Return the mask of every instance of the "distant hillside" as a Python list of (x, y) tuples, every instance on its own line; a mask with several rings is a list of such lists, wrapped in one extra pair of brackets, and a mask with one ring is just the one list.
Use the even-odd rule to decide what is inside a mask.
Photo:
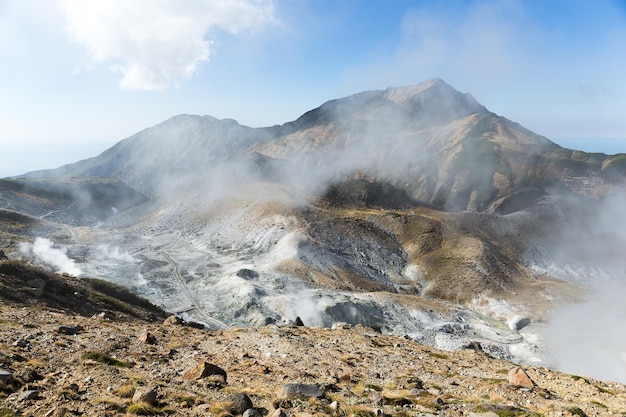
[[(145, 202), (147, 197), (116, 178), (60, 178), (51, 177), (38, 179), (34, 178), (6, 179), (0, 179), (0, 207), (5, 211), (18, 212), (22, 215), (74, 225), (92, 224), (105, 219), (116, 213)], [(33, 218), (31, 222), (37, 222)]]

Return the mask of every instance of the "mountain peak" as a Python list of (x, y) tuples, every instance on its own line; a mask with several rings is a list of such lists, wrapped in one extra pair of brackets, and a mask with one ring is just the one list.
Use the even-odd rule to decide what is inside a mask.
[(463, 118), (476, 113), (488, 113), (487, 109), (479, 103), (469, 94), (460, 92), (438, 77), (418, 84), (401, 87), (390, 87), (383, 91), (385, 98), (403, 107), (410, 116), (415, 119), (431, 125), (439, 125), (449, 123), (454, 120)]
[(458, 93), (459, 92), (439, 78), (434, 78), (417, 84), (400, 87), (388, 87), (385, 91), (386, 98), (399, 104), (403, 104), (415, 96), (420, 94), (432, 88), (439, 90), (444, 89), (452, 90)]

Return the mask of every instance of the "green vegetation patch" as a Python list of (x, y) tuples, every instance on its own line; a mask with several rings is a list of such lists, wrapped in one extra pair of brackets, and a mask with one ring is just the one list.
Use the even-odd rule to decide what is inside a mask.
[(131, 414), (145, 416), (153, 416), (171, 414), (175, 411), (165, 408), (162, 409), (145, 403), (136, 403), (129, 406), (126, 413)]
[(583, 417), (587, 417), (587, 415), (581, 408), (577, 407), (571, 407), (566, 410), (571, 414), (577, 416)]
[(520, 416), (535, 417), (541, 417), (542, 414), (533, 412), (517, 407), (498, 404), (482, 404), (477, 406), (474, 410), (474, 412), (479, 413), (484, 413), (491, 412), (495, 414), (500, 417), (516, 417)]
[(99, 352), (87, 352), (81, 355), (81, 360), (90, 360), (101, 363), (118, 367), (130, 368), (134, 366), (134, 362), (121, 361)]

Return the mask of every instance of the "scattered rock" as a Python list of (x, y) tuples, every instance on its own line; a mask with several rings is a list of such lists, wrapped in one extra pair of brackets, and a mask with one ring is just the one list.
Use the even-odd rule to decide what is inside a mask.
[(29, 383), (42, 380), (45, 378), (34, 369), (27, 367), (17, 370), (15, 376), (17, 378), (26, 383)]
[(535, 385), (535, 384), (523, 369), (519, 367), (514, 367), (509, 371), (508, 376), (508, 380), (509, 384), (520, 387), (525, 388), (532, 389)]
[(156, 344), (157, 342), (157, 338), (153, 334), (146, 330), (141, 333), (139, 337), (138, 336), (139, 341), (145, 344)]
[(279, 408), (275, 410), (274, 411), (270, 416), (271, 417), (287, 417), (287, 413), (281, 408)]
[(163, 325), (168, 326), (174, 325), (178, 325), (182, 324), (182, 319), (174, 315), (170, 315), (172, 316), (167, 317), (163, 323)]
[(258, 278), (259, 274), (255, 271), (250, 269), (244, 268), (237, 271), (236, 274), (238, 276), (245, 279), (253, 279)]
[(319, 398), (323, 396), (323, 392), (315, 385), (295, 383), (291, 383), (283, 386), (279, 391), (277, 395), (278, 399), (298, 399)]
[(24, 348), (28, 348), (30, 346), (30, 342), (26, 339), (22, 338), (20, 338), (13, 343), (13, 346)]
[(59, 334), (71, 335), (75, 335), (79, 333), (79, 332), (83, 330), (82, 326), (75, 326), (71, 325), (73, 326), (60, 326), (57, 330)]
[(304, 324), (300, 317), (296, 317), (296, 318), (292, 324), (292, 326), (301, 327), (305, 326), (304, 325)]
[(373, 392), (368, 395), (368, 399), (370, 403), (376, 406), (382, 406), (383, 404), (383, 396), (378, 392)]
[(211, 415), (210, 411), (212, 407), (212, 404), (200, 404), (195, 408), (196, 414), (200, 416), (204, 416), (207, 415), (207, 416)]
[(335, 322), (337, 323), (333, 323), (333, 324), (331, 327), (332, 330), (344, 330), (351, 329), (352, 327), (352, 325), (348, 323), (344, 322)]
[(106, 310), (92, 316), (92, 318), (102, 319), (103, 320), (113, 320), (116, 318), (115, 314), (110, 311)]
[(531, 322), (531, 318), (525, 316), (515, 315), (509, 319), (507, 323), (510, 330), (514, 331), (518, 331), (529, 325)]
[(228, 399), (232, 404), (231, 411), (236, 414), (243, 414), (247, 410), (252, 408), (253, 404), (249, 396), (244, 393), (238, 393), (230, 396)]
[(200, 362), (194, 367), (189, 369), (183, 373), (182, 378), (189, 380), (196, 380), (212, 376), (218, 377), (223, 383), (227, 383), (227, 373), (223, 369), (216, 365), (206, 362)]
[(70, 415), (68, 409), (62, 406), (58, 406), (60, 407), (56, 407), (49, 411), (43, 416), (45, 417), (64, 417)]
[(471, 341), (461, 347), (464, 349), (474, 350), (477, 352), (481, 352), (483, 351), (481, 343), (477, 341)]
[(13, 373), (8, 370), (1, 368), (0, 369), (0, 381), (4, 382), (11, 378)]
[(152, 405), (156, 403), (158, 392), (158, 387), (140, 387), (136, 389), (136, 390), (132, 398), (133, 403), (137, 403), (141, 402), (146, 403)]
[(3, 250), (0, 250), (0, 260), (8, 260), (8, 258)]
[(262, 417), (263, 415), (262, 413), (254, 408), (249, 408), (243, 413), (243, 417)]
[(26, 390), (19, 394), (18, 401), (20, 401), (29, 400), (37, 398), (39, 391), (37, 390)]

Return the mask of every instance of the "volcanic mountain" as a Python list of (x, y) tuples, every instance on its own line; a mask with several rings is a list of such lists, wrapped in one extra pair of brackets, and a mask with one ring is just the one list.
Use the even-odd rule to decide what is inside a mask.
[(626, 176), (626, 156), (587, 153), (565, 149), (480, 105), (471, 95), (460, 93), (438, 78), (413, 86), (365, 92), (328, 102), (284, 125), (252, 129), (229, 119), (220, 120), (207, 116), (179, 115), (131, 136), (95, 157), (51, 170), (39, 171), (1, 182), (0, 246), (11, 257), (44, 259), (33, 237), (46, 237), (87, 276), (106, 279), (128, 287), (168, 310), (216, 328), (290, 321), (299, 315), (308, 325), (329, 326), (338, 321), (371, 326), (450, 350), (476, 340), (493, 356), (524, 361), (538, 360), (532, 326), (545, 320), (555, 300), (571, 299), (586, 278), (569, 279), (565, 272), (576, 266), (603, 265), (620, 258), (621, 238), (603, 220)]
[(275, 159), (292, 163), (293, 171), (282, 165), (280, 175), (313, 178), (322, 185), (358, 176), (377, 181), (386, 181), (406, 191), (411, 198), (448, 211), (483, 211), (499, 199), (527, 190), (543, 193), (555, 188), (586, 196), (597, 196), (605, 192), (611, 183), (622, 179), (626, 168), (624, 158), (581, 152), (565, 149), (509, 120), (490, 112), (470, 95), (460, 93), (438, 78), (413, 86), (366, 92), (328, 102), (293, 121), (280, 126), (254, 129), (240, 125), (235, 120), (185, 115), (177, 116), (124, 140), (96, 157), (51, 170), (28, 173), (27, 177), (115, 177), (152, 197), (160, 194), (168, 181), (183, 176), (199, 177), (208, 168), (224, 163), (229, 164), (242, 158), (256, 159), (252, 165), (262, 163), (272, 166)]

